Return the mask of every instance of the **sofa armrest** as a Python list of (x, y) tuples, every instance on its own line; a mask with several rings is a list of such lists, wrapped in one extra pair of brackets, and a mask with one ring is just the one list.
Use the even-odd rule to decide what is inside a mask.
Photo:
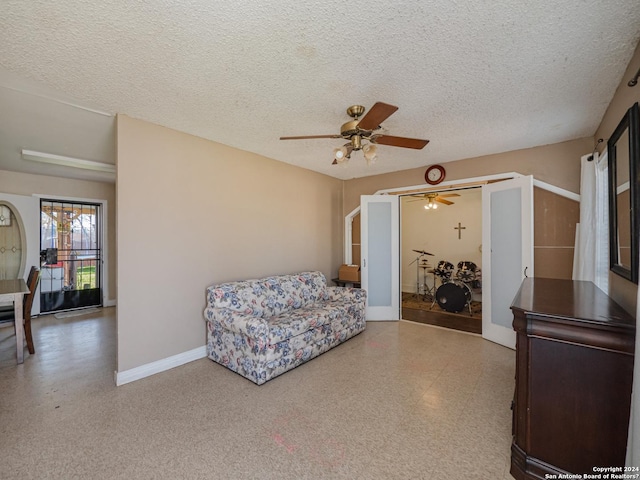
[(267, 322), (263, 318), (250, 315), (226, 308), (207, 307), (204, 312), (205, 320), (217, 323), (223, 328), (227, 330), (245, 335), (256, 340), (266, 340), (269, 331)]
[(326, 287), (327, 296), (327, 300), (331, 301), (340, 300), (356, 302), (357, 303), (362, 302), (366, 302), (366, 291), (360, 288), (348, 287)]

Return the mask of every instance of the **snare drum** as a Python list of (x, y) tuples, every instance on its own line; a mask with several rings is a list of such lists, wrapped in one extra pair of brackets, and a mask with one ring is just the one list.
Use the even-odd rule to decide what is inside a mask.
[(476, 276), (477, 265), (473, 262), (469, 261), (460, 261), (457, 266), (456, 278), (463, 282), (471, 282), (475, 280)]
[(459, 281), (452, 281), (443, 284), (436, 290), (436, 299), (439, 306), (444, 310), (448, 312), (461, 312), (471, 300), (472, 293), (470, 288), (463, 282)]

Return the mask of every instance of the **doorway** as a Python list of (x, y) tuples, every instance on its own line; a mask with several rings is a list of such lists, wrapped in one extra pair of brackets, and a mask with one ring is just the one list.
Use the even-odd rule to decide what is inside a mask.
[(482, 191), (478, 185), (470, 188), (450, 189), (440, 192), (415, 193), (401, 196), (401, 213), (402, 319), (478, 334), (482, 334)]
[(101, 205), (95, 203), (67, 202), (58, 200), (40, 199), (40, 240), (41, 262), (40, 297), (40, 313), (47, 313), (80, 308), (102, 306), (102, 252), (100, 227), (102, 223)]
[[(482, 192), (482, 230), (483, 234), (482, 263), (484, 267), (482, 284), (483, 316), (482, 337), (511, 348), (515, 348), (515, 334), (502, 318), (510, 312), (509, 308), (510, 300), (506, 303), (505, 298), (513, 299), (523, 277), (533, 275), (533, 177), (512, 172), (443, 183), (436, 188), (425, 185), (377, 191), (375, 195), (401, 195), (466, 188), (480, 185)], [(360, 212), (361, 207), (357, 207), (345, 217), (345, 263), (352, 263), (353, 253), (352, 243), (353, 233), (353, 220)], [(509, 270), (491, 275), (494, 257), (508, 259), (502, 267)], [(515, 237), (522, 239), (519, 249), (513, 246), (514, 241), (504, 242), (499, 239)], [(365, 243), (365, 235), (369, 234), (367, 225), (361, 221), (361, 244)], [(536, 185), (548, 190), (560, 192), (558, 188), (536, 180)], [(365, 265), (369, 260), (362, 251), (361, 265)], [(363, 195), (361, 199), (361, 206), (371, 196)], [(400, 292), (401, 286), (399, 281), (395, 291)], [(401, 305), (397, 304), (395, 308), (398, 313)], [(518, 281), (511, 281), (514, 276), (518, 276)], [(394, 235), (400, 236), (399, 228)], [(372, 278), (371, 281), (377, 282), (378, 278)], [(458, 225), (456, 229), (461, 230), (462, 225)], [(395, 214), (399, 215), (398, 207)], [(494, 239), (500, 240), (494, 243)]]
[[(483, 298), (483, 337), (501, 344), (510, 346), (516, 341), (512, 328), (509, 306), (523, 276), (536, 276), (563, 279), (571, 279), (574, 260), (574, 240), (579, 217), (580, 195), (536, 179), (511, 172), (443, 183), (436, 187), (425, 185), (378, 190), (375, 195), (401, 195), (458, 189), (481, 185), (483, 193), (483, 205), (482, 222), (488, 228), (483, 228), (483, 272), (482, 276)], [(365, 231), (360, 222), (360, 205), (345, 216), (344, 263), (362, 264), (366, 259), (362, 257), (360, 247), (362, 240), (358, 234)], [(518, 229), (523, 240), (521, 252), (513, 251), (510, 241), (491, 243), (492, 236), (500, 240), (516, 234)], [(495, 265), (498, 274), (491, 276), (493, 260), (507, 265)], [(491, 221), (493, 217), (501, 219), (500, 223)], [(396, 291), (402, 290), (399, 283)]]

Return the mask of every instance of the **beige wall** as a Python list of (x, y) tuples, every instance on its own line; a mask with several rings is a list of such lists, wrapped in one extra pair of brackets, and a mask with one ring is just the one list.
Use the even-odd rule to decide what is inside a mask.
[[(534, 175), (535, 178), (575, 193), (579, 193), (580, 171), (580, 157), (592, 151), (594, 142), (590, 137), (566, 142), (527, 149), (444, 163), (446, 170), (446, 180), (464, 179), (507, 172), (515, 172)], [(350, 212), (360, 204), (360, 195), (373, 193), (382, 189), (425, 184), (424, 175), (427, 165), (424, 167), (380, 175), (349, 180), (345, 182), (344, 215)]]
[(96, 182), (30, 174), (6, 171), (0, 171), (0, 192), (19, 195), (35, 195), (59, 197), (72, 199), (76, 198), (98, 200), (107, 200), (107, 216), (106, 220), (107, 236), (106, 241), (108, 302), (114, 302), (117, 297), (116, 274), (115, 226), (116, 218), (115, 183)]
[[(624, 74), (613, 98), (610, 103), (608, 108), (595, 135), (596, 139), (602, 138), (604, 140), (599, 149), (601, 152), (605, 148), (606, 142), (613, 132), (624, 114), (635, 102), (640, 102), (640, 83), (634, 87), (630, 87), (626, 84), (635, 74), (640, 67), (640, 44), (639, 44)], [(631, 314), (635, 316), (637, 299), (637, 285), (615, 274), (609, 274), (609, 281), (610, 296)]]
[(206, 287), (214, 283), (308, 270), (320, 270), (328, 277), (335, 275), (342, 260), (342, 181), (260, 156), (125, 116), (119, 114), (117, 124), (117, 198), (118, 206), (117, 233), (118, 259), (118, 371), (123, 371), (203, 346), (206, 340), (203, 314)]
[(541, 188), (534, 188), (534, 276), (547, 278), (572, 279), (576, 225), (580, 220), (580, 202), (565, 197)]

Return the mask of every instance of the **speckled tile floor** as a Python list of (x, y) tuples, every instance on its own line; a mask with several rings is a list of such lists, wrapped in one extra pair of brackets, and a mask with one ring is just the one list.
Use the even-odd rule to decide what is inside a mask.
[(509, 479), (511, 415), (510, 406), (514, 385), (514, 352), (475, 336), (406, 321), (369, 323), (364, 333), (315, 359), (259, 387), (205, 358), (121, 387), (114, 387), (116, 340), (115, 309), (109, 307), (96, 314), (59, 320), (49, 315), (33, 320), (36, 355), (25, 354), (25, 364), (16, 367), (13, 328), (0, 328), (0, 478), (7, 479), (312, 479), (335, 478), (362, 479)]

